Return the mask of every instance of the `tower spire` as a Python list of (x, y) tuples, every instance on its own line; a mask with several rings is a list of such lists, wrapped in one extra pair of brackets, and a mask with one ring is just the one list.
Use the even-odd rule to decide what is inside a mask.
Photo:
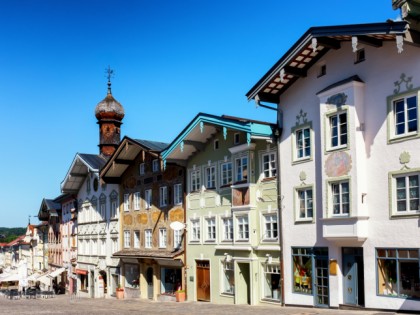
[(110, 68), (110, 65), (107, 66), (109, 67), (105, 69), (106, 76), (108, 80), (107, 84), (108, 86), (108, 90), (107, 94), (112, 94), (111, 91), (111, 78), (115, 77), (114, 76), (114, 70)]

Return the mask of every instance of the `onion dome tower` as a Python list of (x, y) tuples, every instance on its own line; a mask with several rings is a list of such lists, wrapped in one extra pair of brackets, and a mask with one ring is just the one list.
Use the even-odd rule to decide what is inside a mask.
[(98, 103), (95, 109), (95, 115), (98, 121), (99, 127), (100, 140), (99, 144), (100, 154), (106, 158), (110, 157), (114, 153), (120, 142), (120, 127), (122, 124), (122, 120), (124, 116), (124, 110), (121, 104), (112, 96), (111, 89), (111, 76), (113, 75), (113, 71), (108, 67), (107, 71), (108, 85), (108, 89), (106, 97), (102, 101)]

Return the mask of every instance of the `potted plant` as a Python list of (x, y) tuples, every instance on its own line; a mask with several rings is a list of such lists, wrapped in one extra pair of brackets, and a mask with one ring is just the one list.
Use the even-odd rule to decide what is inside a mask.
[(116, 295), (117, 299), (124, 299), (124, 289), (121, 284), (119, 284), (116, 290)]
[(186, 298), (186, 294), (185, 290), (180, 289), (176, 291), (175, 292), (176, 302), (184, 302)]

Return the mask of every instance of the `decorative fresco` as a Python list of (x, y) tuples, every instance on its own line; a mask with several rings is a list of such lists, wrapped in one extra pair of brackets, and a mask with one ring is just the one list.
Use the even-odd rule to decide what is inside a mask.
[(325, 164), (325, 172), (327, 176), (332, 177), (338, 177), (346, 175), (351, 171), (352, 165), (351, 157), (348, 153), (344, 152), (334, 152), (326, 159)]
[(406, 165), (410, 162), (411, 157), (409, 153), (410, 152), (405, 151), (401, 153), (399, 158), (400, 162), (400, 164), (404, 165), (403, 166), (402, 169), (406, 169), (410, 168)]
[(395, 89), (394, 90), (394, 94), (399, 94), (401, 91), (402, 93), (401, 88), (404, 82), (406, 91), (413, 89), (412, 78), (413, 77), (407, 77), (405, 73), (402, 73), (400, 76), (400, 80), (394, 82)]

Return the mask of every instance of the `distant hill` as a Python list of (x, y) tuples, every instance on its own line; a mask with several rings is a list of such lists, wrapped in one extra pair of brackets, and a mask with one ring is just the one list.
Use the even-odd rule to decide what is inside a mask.
[(14, 240), (18, 237), (26, 233), (26, 227), (8, 228), (4, 227), (0, 227), (0, 242), (2, 243), (6, 243), (10, 242)]

